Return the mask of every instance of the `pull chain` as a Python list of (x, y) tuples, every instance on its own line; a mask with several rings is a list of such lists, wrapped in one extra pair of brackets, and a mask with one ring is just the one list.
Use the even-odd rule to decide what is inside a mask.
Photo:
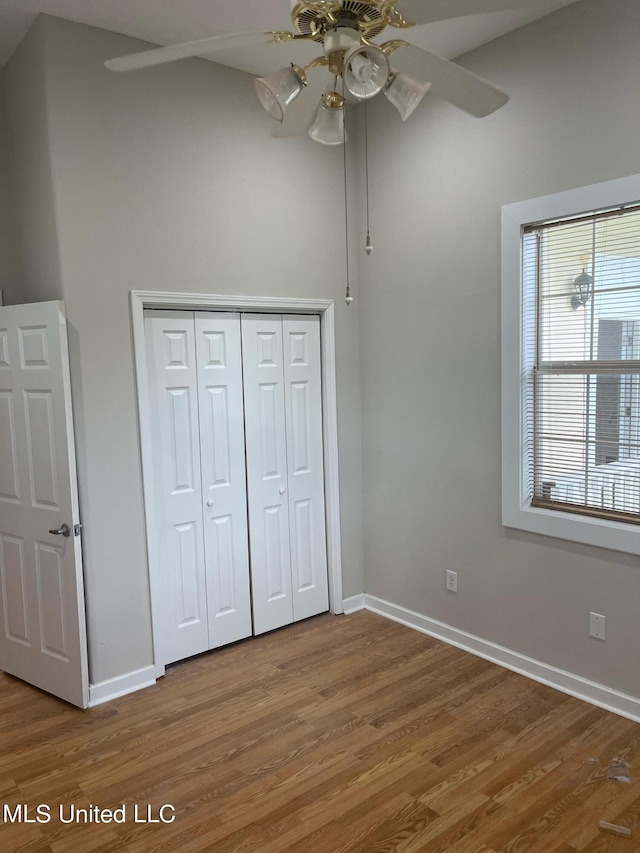
[(346, 280), (347, 278), (345, 300), (346, 304), (349, 308), (353, 302), (353, 298), (351, 294), (349, 275), (349, 251), (348, 228), (348, 199), (347, 176), (347, 165), (346, 142), (347, 137), (346, 130), (346, 104), (342, 107), (344, 111), (343, 132), (343, 160), (344, 182), (345, 218), (345, 240), (346, 262)]
[(366, 207), (367, 227), (366, 244), (365, 248), (367, 255), (371, 255), (373, 248), (371, 243), (370, 230), (369, 192), (369, 169), (368, 146), (368, 124), (367, 103), (365, 99), (364, 105), (365, 127), (365, 166), (366, 188)]

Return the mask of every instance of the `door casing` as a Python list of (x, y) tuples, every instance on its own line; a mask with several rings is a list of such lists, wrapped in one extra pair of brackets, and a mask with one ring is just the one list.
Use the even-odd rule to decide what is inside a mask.
[(151, 434), (151, 418), (145, 342), (144, 309), (206, 310), (288, 314), (316, 314), (320, 316), (323, 436), (327, 558), (329, 589), (329, 609), (332, 614), (341, 614), (343, 610), (339, 491), (334, 301), (325, 299), (288, 298), (147, 291), (130, 291), (130, 301), (136, 384), (145, 517), (145, 529), (152, 616), (155, 677), (162, 677), (167, 659), (160, 616), (162, 579), (159, 569), (157, 522), (153, 496), (155, 489)]

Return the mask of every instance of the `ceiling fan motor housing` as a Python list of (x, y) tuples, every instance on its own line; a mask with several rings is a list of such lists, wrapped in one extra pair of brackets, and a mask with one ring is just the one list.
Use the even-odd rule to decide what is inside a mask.
[(350, 28), (369, 38), (375, 37), (386, 27), (388, 22), (379, 8), (386, 0), (372, 0), (365, 2), (358, 0), (305, 0), (292, 0), (291, 16), (293, 25), (299, 33), (311, 36), (314, 41), (323, 42), (326, 33), (337, 28)]

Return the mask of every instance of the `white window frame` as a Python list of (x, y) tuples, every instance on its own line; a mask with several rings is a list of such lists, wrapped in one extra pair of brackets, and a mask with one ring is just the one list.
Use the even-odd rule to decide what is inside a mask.
[(534, 320), (525, 316), (524, 305), (535, 302), (523, 292), (522, 273), (522, 233), (524, 226), (565, 217), (571, 217), (626, 204), (637, 203), (640, 199), (640, 174), (507, 205), (502, 207), (502, 455), (502, 524), (507, 527), (632, 554), (640, 554), (640, 532), (637, 525), (532, 506), (526, 489), (526, 447), (528, 439), (524, 427), (524, 411), (525, 371), (523, 339), (527, 322)]

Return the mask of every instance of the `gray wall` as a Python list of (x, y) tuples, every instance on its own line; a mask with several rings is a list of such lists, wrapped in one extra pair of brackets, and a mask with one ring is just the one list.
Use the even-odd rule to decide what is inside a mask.
[(4, 304), (9, 305), (25, 301), (20, 264), (18, 213), (14, 188), (14, 176), (12, 170), (12, 160), (9, 144), (9, 119), (7, 113), (7, 103), (4, 71), (0, 68), (0, 287)]
[(17, 220), (16, 198), (13, 188), (13, 179), (9, 146), (9, 136), (4, 73), (0, 69), (0, 289), (3, 294), (4, 304), (13, 304), (23, 301), (20, 270), (19, 235)]
[(41, 301), (62, 298), (62, 293), (56, 222), (55, 195), (51, 159), (47, 105), (47, 81), (46, 56), (42, 19), (38, 19), (3, 72), (7, 121), (11, 185), (16, 201), (13, 222), (20, 232), (15, 246), (19, 249), (20, 293), (29, 301)]
[(257, 103), (250, 76), (197, 59), (129, 75), (116, 75), (103, 69), (104, 59), (144, 48), (141, 43), (100, 30), (43, 17), (39, 21), (46, 77), (46, 106), (62, 286), (70, 327), (70, 342), (83, 538), (91, 679), (95, 683), (144, 667), (152, 661), (149, 599), (128, 293), (131, 289), (335, 298), (337, 303), (336, 324), (344, 585), (346, 596), (363, 590), (358, 310), (344, 307), (344, 254), (342, 154), (302, 139), (272, 140), (269, 119)]
[[(511, 103), (493, 115), (478, 121), (439, 101), (422, 107), (404, 126), (382, 98), (374, 102), (370, 131), (372, 220), (375, 264), (361, 261), (363, 397), (366, 591), (521, 653), (638, 697), (640, 693), (640, 569), (638, 558), (502, 529), (500, 499), (500, 207), (504, 204), (639, 172), (640, 166), (640, 64), (638, 46), (640, 7), (636, 0), (584, 0), (464, 56), (462, 63), (510, 93)], [(588, 638), (588, 610), (607, 615), (607, 643)], [(459, 594), (445, 592), (445, 569), (458, 571)]]

